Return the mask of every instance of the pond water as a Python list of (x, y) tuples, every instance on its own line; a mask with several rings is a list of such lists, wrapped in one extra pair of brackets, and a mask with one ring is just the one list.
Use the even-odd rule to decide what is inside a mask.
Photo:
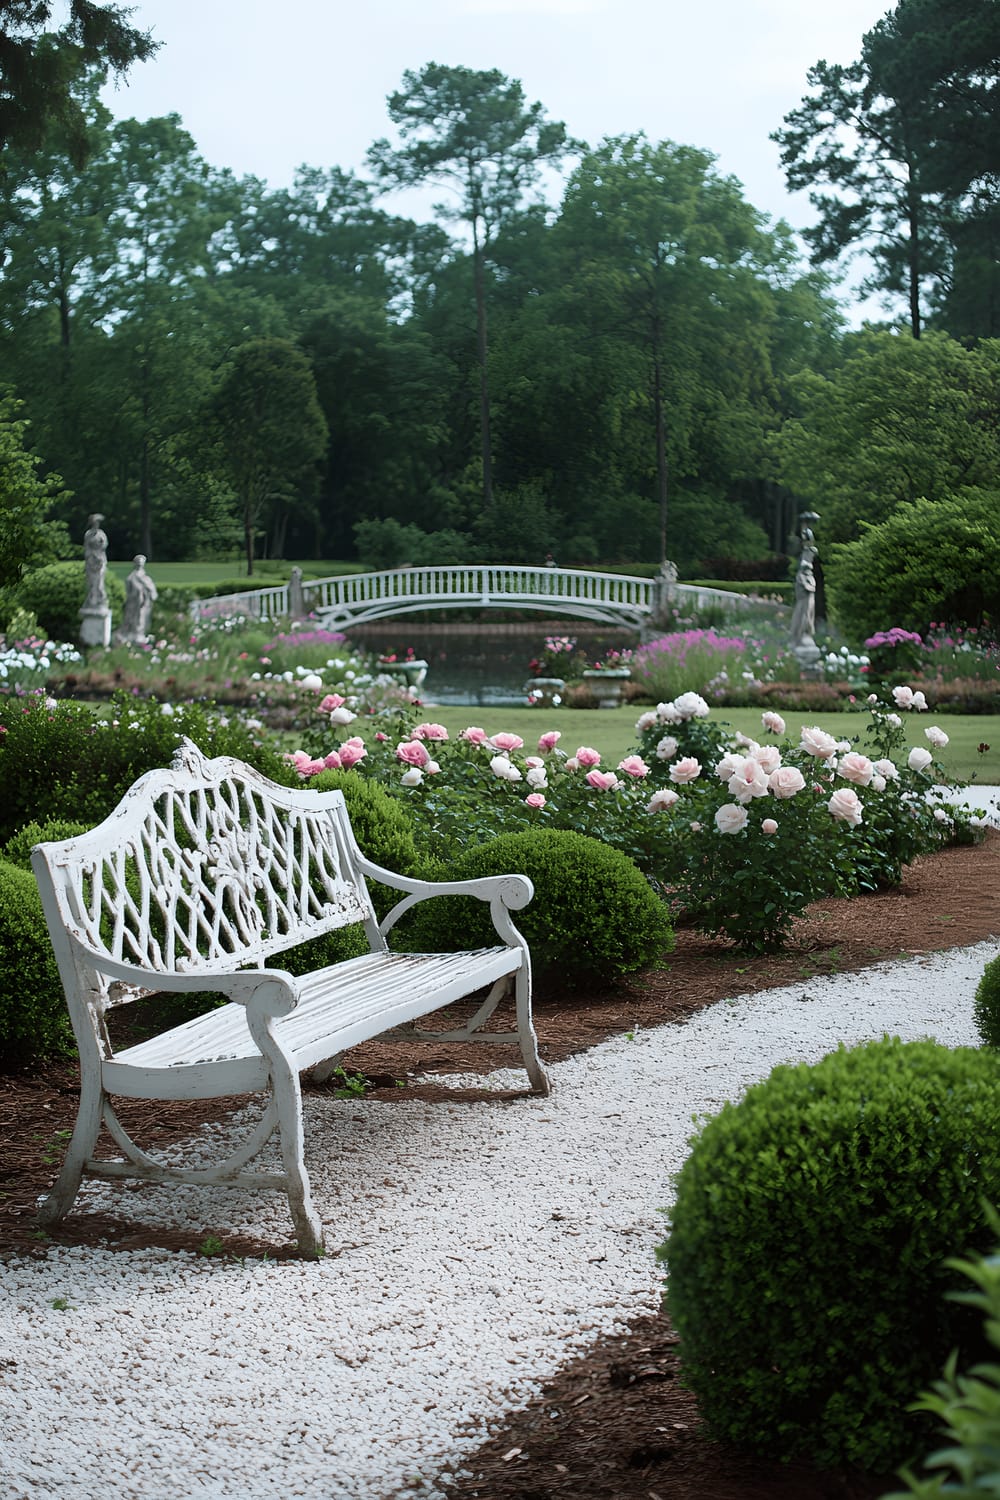
[(573, 636), (591, 658), (612, 647), (619, 649), (635, 645), (634, 633), (572, 621), (532, 624), (424, 625), (395, 621), (350, 631), (350, 640), (365, 650), (405, 657), (409, 648), (429, 665), (421, 696), (428, 703), (477, 706), (511, 706), (525, 704), (530, 661), (540, 653), (549, 634)]

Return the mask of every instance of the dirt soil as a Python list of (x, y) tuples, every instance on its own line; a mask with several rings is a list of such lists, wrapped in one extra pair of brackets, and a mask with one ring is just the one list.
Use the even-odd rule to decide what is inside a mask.
[[(892, 1486), (891, 1476), (817, 1472), (806, 1466), (775, 1465), (713, 1442), (701, 1431), (695, 1399), (682, 1385), (676, 1339), (663, 1315), (641, 1319), (625, 1335), (604, 1339), (558, 1374), (537, 1399), (511, 1417), (480, 1450), (462, 1463), (472, 1476), (447, 1491), (452, 1500), (751, 1500), (874, 1500)], [(609, 990), (539, 999), (535, 1010), (543, 1057), (555, 1062), (626, 1030), (684, 1022), (693, 1012), (717, 1000), (827, 974), (855, 971), (885, 960), (1000, 938), (1000, 832), (993, 831), (979, 847), (950, 849), (914, 862), (897, 890), (856, 899), (819, 901), (797, 925), (786, 952), (753, 959), (683, 929), (668, 963)], [(78, 1082), (74, 1067), (61, 1065), (36, 1076), (0, 1077), (0, 1253), (44, 1255), (51, 1244), (105, 1245), (124, 1250), (153, 1244), (196, 1251), (198, 1239), (190, 1234), (144, 1233), (131, 1221), (95, 1214), (73, 1214), (51, 1238), (40, 1234), (34, 1219), (36, 1201), (53, 1180), (76, 1113)], [(438, 1071), (480, 1071), (506, 1061), (498, 1049), (432, 1046), (415, 1057), (412, 1047), (372, 1043), (343, 1059), (347, 1073), (362, 1072), (372, 1083), (371, 1098), (436, 1098), (442, 1091), (419, 1076)], [(189, 1105), (119, 1101), (124, 1120), (150, 1148), (163, 1147), (219, 1112), (219, 1101)], [(247, 1237), (225, 1239), (225, 1254), (276, 1253)]]

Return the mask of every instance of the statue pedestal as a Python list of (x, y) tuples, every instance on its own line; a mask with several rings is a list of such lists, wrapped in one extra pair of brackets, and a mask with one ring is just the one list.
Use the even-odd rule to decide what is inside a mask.
[(792, 651), (799, 663), (802, 678), (810, 679), (822, 676), (822, 669), (821, 664), (822, 653), (811, 637), (804, 637), (800, 642), (792, 647)]
[(598, 708), (615, 708), (621, 704), (623, 687), (630, 677), (630, 668), (608, 668), (606, 669), (588, 669), (583, 672), (583, 679), (597, 699)]
[(111, 641), (111, 610), (105, 606), (82, 607), (80, 611), (81, 624), (80, 631), (80, 639), (83, 646), (108, 648)]

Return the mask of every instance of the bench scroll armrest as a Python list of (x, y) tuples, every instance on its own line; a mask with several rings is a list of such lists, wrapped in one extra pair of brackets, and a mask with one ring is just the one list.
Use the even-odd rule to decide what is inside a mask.
[(510, 913), (525, 908), (534, 897), (534, 885), (527, 876), (514, 873), (454, 881), (426, 881), (392, 872), (376, 865), (362, 856), (358, 862), (366, 877), (407, 893), (389, 912), (378, 927), (384, 937), (406, 912), (425, 899), (447, 895), (469, 896), (489, 903), (495, 930), (508, 946), (526, 948), (525, 941), (510, 919)]

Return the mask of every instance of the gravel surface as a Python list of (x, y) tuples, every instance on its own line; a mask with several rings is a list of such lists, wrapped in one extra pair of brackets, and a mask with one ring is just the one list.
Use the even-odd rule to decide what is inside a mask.
[[(823, 977), (713, 1005), (687, 1022), (613, 1040), (552, 1067), (554, 1095), (483, 1103), (309, 1099), (307, 1157), (331, 1252), (320, 1262), (223, 1261), (161, 1251), (119, 1252), (53, 1247), (45, 1258), (0, 1264), (0, 1491), (6, 1500), (169, 1500), (314, 1496), (361, 1500), (440, 1494), (435, 1480), (456, 1471), (505, 1412), (521, 1404), (584, 1346), (656, 1307), (661, 1286), (654, 1253), (694, 1116), (713, 1112), (783, 1060), (817, 1059), (836, 1046), (890, 1033), (976, 1046), (971, 1010), (975, 985), (997, 946), (985, 943), (841, 976)], [(95, 1184), (84, 1189), (84, 1205), (167, 1225), (183, 1214), (207, 1234), (225, 1228), (286, 1244), (291, 1232), (281, 1195)], [(497, 1072), (487, 1082), (498, 1090), (523, 1087), (523, 1073)]]

